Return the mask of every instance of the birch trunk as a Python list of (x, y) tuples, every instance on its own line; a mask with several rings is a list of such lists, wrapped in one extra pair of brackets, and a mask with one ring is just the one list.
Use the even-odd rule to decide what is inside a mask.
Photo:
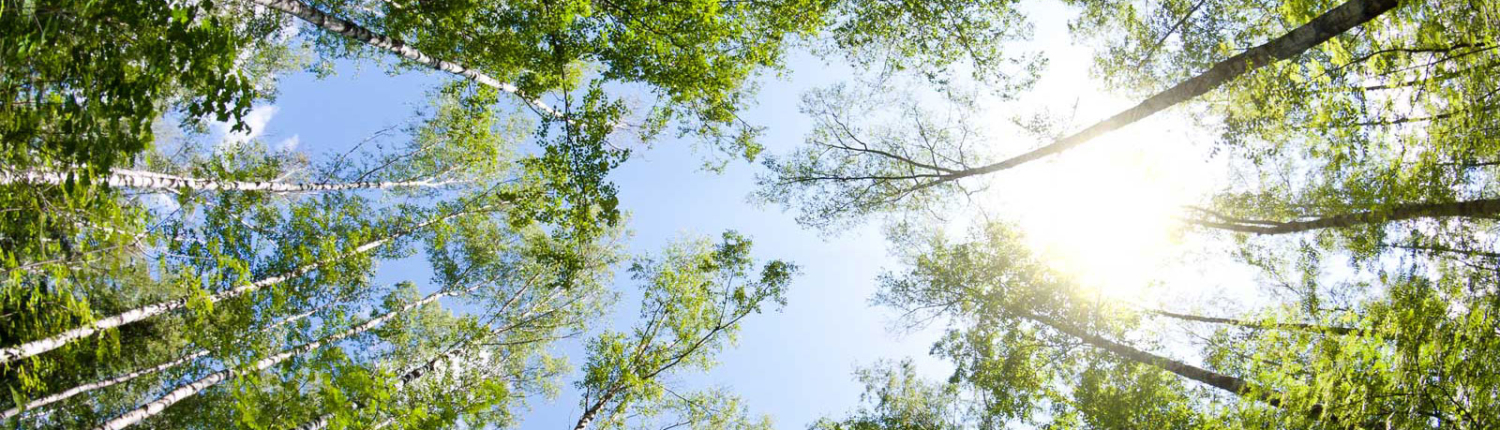
[[(409, 383), (424, 375), (434, 369), (443, 361), (449, 359), (460, 352), (466, 347), (480, 339), (476, 337), (471, 339), (463, 344), (456, 346), (415, 368), (403, 373), (396, 382), (393, 393), (400, 391)], [(333, 413), (325, 413), (312, 421), (302, 424), (293, 430), (321, 430), (327, 427), (329, 420), (333, 417)], [(502, 313), (509, 309), (534, 283), (528, 282), (505, 302), (497, 313)], [(510, 324), (505, 326), (495, 328), (487, 334), (491, 336), (496, 336), (520, 326), (520, 324)], [(533, 314), (536, 309), (531, 309), (517, 317), (524, 319)], [(390, 419), (388, 419), (374, 428), (379, 428), (389, 424)], [(554, 295), (563, 290), (559, 289)]]
[(1345, 335), (1356, 334), (1354, 335), (1364, 334), (1363, 330), (1348, 327), (1328, 326), (1300, 323), (1264, 322), (1251, 321), (1236, 319), (1184, 314), (1159, 310), (1149, 309), (1144, 312), (1152, 314), (1180, 320), (1220, 324), (1259, 329), (1287, 329), (1318, 333)]
[(1346, 214), (1338, 214), (1297, 221), (1271, 221), (1224, 218), (1224, 221), (1192, 220), (1186, 222), (1217, 229), (1256, 234), (1284, 234), (1331, 228), (1340, 228), (1424, 218), (1472, 218), (1493, 217), (1500, 214), (1500, 199), (1482, 199), (1445, 203), (1424, 203), (1401, 205), (1392, 208)]
[(608, 392), (589, 407), (575, 424), (574, 430), (586, 430), (591, 423), (598, 415), (608, 403), (618, 393), (618, 387)]
[[(193, 178), (145, 171), (116, 169), (103, 179), (110, 187), (172, 191), (184, 189), (199, 191), (263, 191), (277, 193), (295, 193), (324, 192), (366, 189), (384, 190), (402, 188), (437, 187), (452, 184), (459, 181), (370, 181), (339, 183), (287, 183), (271, 181), (239, 181)], [(15, 184), (42, 184), (61, 185), (70, 177), (66, 172), (44, 171), (25, 171), (16, 173), (0, 172), (0, 185)]]
[(377, 33), (354, 22), (336, 17), (323, 12), (311, 5), (298, 0), (249, 0), (258, 5), (293, 15), (319, 28), (395, 54), (401, 57), (427, 66), (434, 69), (454, 74), (484, 85), (492, 87), (518, 96), (528, 104), (546, 114), (562, 119), (564, 115), (545, 103), (525, 94), (515, 85), (503, 82), (488, 75), (460, 64), (434, 58), (406, 44), (400, 40)]
[[(1137, 363), (1150, 366), (1226, 391), (1238, 396), (1248, 396), (1276, 407), (1283, 407), (1280, 399), (1265, 390), (1259, 389), (1247, 381), (1236, 377), (1219, 373), (1166, 357), (1154, 354), (1077, 329), (1042, 316), (1018, 310), (1018, 316), (1040, 323), (1079, 340), (1093, 347), (1107, 351), (1120, 358)], [(1322, 415), (1322, 405), (1314, 405), (1308, 414), (1315, 418)]]
[[(34, 410), (72, 397), (90, 391), (106, 388), (144, 376), (160, 372), (192, 361), (207, 355), (210, 351), (204, 350), (198, 350), (173, 360), (153, 367), (124, 374), (105, 380), (77, 386), (64, 391), (35, 400), (21, 406), (7, 410), (0, 414), (0, 422), (27, 411)], [(294, 315), (272, 325), (268, 329), (273, 329), (304, 319), (318, 310), (314, 310)]]
[(126, 413), (96, 428), (96, 430), (114, 430), (123, 429), (159, 413), (175, 403), (232, 378), (238, 373), (259, 372), (278, 364), (288, 359), (369, 330), (378, 326), (398, 315), (420, 306), (434, 302), (443, 297), (466, 293), (476, 289), (483, 284), (476, 284), (462, 290), (440, 291), (356, 325), (339, 332), (262, 359), (249, 366), (238, 369), (227, 369), (213, 373), (167, 393), (159, 398)]
[(1025, 163), (1062, 152), (1208, 92), (1238, 77), (1275, 62), (1295, 57), (1329, 39), (1374, 19), (1398, 6), (1400, 0), (1350, 0), (1328, 11), (1305, 24), (1275, 39), (1217, 63), (1207, 70), (1154, 95), (1134, 106), (1078, 132), (1017, 156), (992, 164), (942, 175), (941, 179), (915, 187), (924, 188), (959, 179), (1009, 169)]
[[(94, 321), (85, 326), (66, 331), (56, 335), (0, 350), (0, 365), (46, 352), (107, 329), (118, 327), (185, 307), (191, 298), (180, 298), (141, 307), (108, 317)], [(263, 279), (212, 295), (207, 298), (210, 304), (240, 296), (253, 291), (310, 273), (329, 261), (321, 261), (304, 265), (284, 274)], [(345, 257), (366, 253), (394, 240), (426, 227), (472, 211), (463, 211), (442, 216), (389, 236), (366, 243), (339, 257)]]

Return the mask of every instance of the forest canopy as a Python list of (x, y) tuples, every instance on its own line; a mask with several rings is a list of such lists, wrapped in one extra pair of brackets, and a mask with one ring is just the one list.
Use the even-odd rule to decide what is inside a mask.
[[(1500, 427), (1500, 108), (1500, 2), (1426, 0), (1266, 1), (522, 0), (291, 0), (157, 1), (0, 0), (0, 425), (6, 428), (401, 429), (537, 427), (742, 430), (792, 426), (816, 429), (1487, 429)], [(311, 108), (361, 91), (409, 98), (404, 106), (363, 106), (352, 112), (317, 111), (299, 123), (308, 137), (368, 134), (353, 142), (269, 138), (276, 103)], [(890, 323), (880, 329), (928, 354), (901, 357), (867, 344), (845, 352), (787, 331), (858, 334), (871, 314)], [(705, 382), (734, 371), (779, 395), (812, 393), (820, 420), (782, 422), (762, 391)], [(876, 231), (890, 258), (877, 261), (837, 250)], [(784, 356), (795, 365), (766, 376), (735, 364)], [(789, 349), (739, 347), (746, 336), (779, 337)], [(671, 224), (671, 237), (636, 237), (639, 225)], [(845, 388), (819, 385), (807, 374), (848, 374)], [(744, 203), (720, 208), (692, 196), (733, 194)], [(691, 184), (651, 175), (678, 168), (693, 171)], [(799, 305), (820, 319), (793, 319), (782, 311)], [(392, 87), (351, 89), (344, 82), (385, 82)], [(834, 355), (859, 359), (826, 368)], [(374, 114), (398, 110), (394, 124)]]

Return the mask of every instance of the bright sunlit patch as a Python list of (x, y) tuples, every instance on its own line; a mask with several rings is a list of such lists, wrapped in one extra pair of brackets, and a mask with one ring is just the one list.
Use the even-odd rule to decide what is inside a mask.
[(1179, 255), (1180, 218), (1183, 206), (1197, 204), (1217, 179), (1203, 151), (1210, 142), (1190, 142), (1182, 132), (1170, 132), (1145, 124), (1139, 124), (1055, 157), (1001, 174), (992, 182), (988, 198), (1006, 218), (1016, 221), (1025, 233), (1032, 249), (1047, 260), (1054, 268), (1076, 277), (1084, 286), (1116, 298), (1135, 300), (1152, 281), (1162, 280), (1164, 268)]

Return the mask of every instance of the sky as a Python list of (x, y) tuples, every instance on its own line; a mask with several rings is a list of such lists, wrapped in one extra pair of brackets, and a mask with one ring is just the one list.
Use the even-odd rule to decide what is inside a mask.
[[(802, 428), (821, 417), (840, 417), (856, 405), (863, 388), (852, 379), (854, 369), (884, 360), (914, 359), (921, 374), (942, 379), (952, 367), (926, 355), (940, 327), (914, 332), (894, 331), (895, 312), (869, 304), (880, 272), (897, 268), (875, 221), (829, 235), (797, 225), (790, 214), (775, 206), (758, 206), (748, 201), (761, 166), (733, 161), (721, 174), (700, 170), (705, 154), (694, 152), (690, 142), (668, 139), (635, 154), (610, 177), (618, 186), (621, 207), (629, 213), (631, 252), (654, 252), (675, 238), (691, 234), (711, 236), (732, 228), (752, 238), (757, 258), (790, 260), (803, 269), (789, 289), (786, 308), (746, 319), (737, 345), (719, 354), (720, 365), (708, 373), (675, 377), (671, 382), (690, 389), (718, 385), (740, 395), (754, 413), (771, 415), (779, 428)], [(1184, 251), (1201, 248), (1203, 239), (1182, 234), (1171, 220), (1176, 210), (1223, 184), (1223, 166), (1203, 152), (1205, 136), (1172, 114), (1143, 122), (1066, 155), (995, 176), (975, 205), (1020, 224), (1034, 247), (1050, 256), (1060, 269), (1076, 273), (1105, 295), (1141, 302), (1165, 303), (1181, 297), (1244, 289), (1243, 285), (1221, 285), (1224, 271), (1223, 257)], [(417, 73), (389, 76), (373, 65), (358, 69), (344, 63), (336, 76), (320, 79), (305, 73), (282, 77), (278, 99), (255, 108), (248, 120), (254, 133), (226, 136), (232, 140), (258, 139), (276, 148), (295, 148), (315, 154), (341, 151), (379, 130), (401, 123), (426, 102), (426, 92), (448, 76)], [(1018, 152), (1036, 144), (1006, 137), (1008, 116), (1038, 109), (1075, 110), (1073, 127), (1086, 125), (1130, 105), (1131, 101), (1102, 90), (1088, 74), (1090, 51), (1072, 45), (1065, 27), (1068, 12), (1053, 4), (1032, 11), (1036, 40), (1028, 47), (1046, 52), (1052, 63), (1033, 94), (1016, 103), (987, 105), (974, 118), (991, 123), (995, 152)], [(837, 83), (857, 74), (845, 66), (800, 53), (792, 55), (785, 79), (767, 78), (746, 121), (768, 127), (762, 141), (769, 153), (786, 153), (800, 144), (812, 124), (795, 109), (805, 90)], [(581, 411), (570, 383), (553, 402), (537, 402), (522, 424), (525, 429), (569, 428)], [(415, 263), (397, 262), (383, 265), (377, 278), (389, 282), (410, 279)], [(625, 295), (611, 320), (614, 329), (627, 329), (635, 314), (631, 295)], [(584, 360), (575, 342), (561, 347), (576, 367)], [(627, 276), (618, 276), (617, 291), (634, 290)]]

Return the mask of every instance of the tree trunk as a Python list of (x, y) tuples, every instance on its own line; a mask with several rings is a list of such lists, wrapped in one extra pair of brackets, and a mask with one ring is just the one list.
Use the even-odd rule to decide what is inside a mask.
[[(239, 181), (193, 178), (145, 171), (116, 169), (104, 178), (105, 183), (112, 187), (172, 191), (187, 189), (198, 191), (264, 191), (276, 193), (299, 193), (340, 191), (362, 189), (385, 189), (444, 186), (457, 181), (371, 181), (340, 183), (286, 183), (270, 181)], [(0, 172), (0, 185), (24, 183), (62, 185), (70, 175), (64, 172), (40, 171), (25, 171), (17, 173)]]
[[(0, 365), (39, 354), (55, 349), (73, 341), (92, 335), (100, 331), (121, 326), (185, 307), (191, 299), (186, 297), (144, 306), (95, 321), (83, 327), (76, 328), (50, 337), (29, 342), (0, 350)], [(207, 300), (212, 303), (237, 297), (253, 291), (310, 273), (329, 261), (321, 261), (304, 265), (284, 274), (263, 279), (209, 296)], [(340, 255), (344, 257), (366, 253), (387, 243), (433, 224), (461, 215), (476, 211), (462, 211), (446, 215), (380, 239), (365, 243), (351, 252)]]
[(211, 374), (180, 387), (140, 407), (123, 414), (95, 429), (97, 430), (116, 430), (125, 428), (157, 414), (169, 406), (225, 381), (232, 379), (237, 373), (259, 372), (293, 357), (312, 351), (324, 345), (334, 343), (376, 327), (400, 314), (420, 306), (434, 302), (441, 298), (475, 290), (483, 284), (476, 284), (462, 290), (453, 290), (437, 292), (397, 309), (389, 311), (358, 325), (353, 326), (342, 331), (284, 351), (278, 354), (259, 360), (250, 366), (238, 369), (225, 369)]
[(1483, 199), (1445, 203), (1423, 203), (1399, 205), (1392, 208), (1346, 214), (1331, 215), (1296, 221), (1277, 221), (1226, 219), (1222, 221), (1196, 220), (1188, 220), (1189, 223), (1217, 229), (1256, 234), (1283, 234), (1330, 228), (1338, 228), (1424, 218), (1466, 218), (1493, 217), (1500, 214), (1500, 199)]
[(1241, 327), (1261, 329), (1287, 329), (1319, 333), (1345, 335), (1356, 334), (1364, 334), (1363, 330), (1348, 327), (1316, 325), (1303, 323), (1261, 322), (1227, 318), (1212, 317), (1177, 313), (1146, 308), (1145, 312), (1152, 314), (1181, 320), (1219, 324), (1232, 325)]
[(0, 415), (0, 420), (8, 419), (23, 412), (28, 411), (70, 398), (75, 395), (90, 391), (109, 387), (120, 383), (127, 382), (138, 377), (159, 372), (191, 361), (207, 355), (208, 351), (200, 350), (157, 366), (121, 375), (110, 379), (77, 386), (65, 391), (38, 399), (6, 411)]
[(618, 387), (607, 392), (599, 399), (590, 406), (577, 421), (573, 430), (586, 430), (591, 423), (598, 415), (613, 397), (617, 395), (618, 391)]
[[(466, 347), (480, 339), (472, 338), (462, 345), (458, 345), (418, 366), (402, 374), (397, 381), (393, 390), (393, 394), (403, 389), (406, 385), (436, 368), (441, 361), (448, 359), (460, 352)], [(314, 420), (298, 426), (293, 430), (321, 430), (327, 427), (329, 420), (333, 417), (333, 413), (324, 413)], [(532, 286), (534, 282), (527, 282), (503, 304), (496, 314), (505, 313)], [(510, 324), (490, 330), (489, 335), (495, 336), (516, 328), (518, 324)], [(532, 314), (535, 309), (526, 312), (518, 317), (524, 318)], [(383, 427), (389, 423), (389, 419), (375, 427), (378, 428)], [(564, 290), (559, 289), (555, 294)], [(356, 402), (356, 407), (360, 406)]]
[(1217, 63), (1208, 70), (1179, 83), (1146, 99), (1135, 106), (1068, 136), (1041, 147), (996, 163), (943, 175), (942, 179), (919, 186), (923, 188), (967, 177), (987, 174), (1015, 167), (1019, 165), (1068, 150), (1114, 130), (1119, 129), (1168, 108), (1206, 93), (1242, 75), (1275, 62), (1295, 57), (1327, 40), (1375, 18), (1396, 7), (1400, 0), (1351, 0), (1328, 11), (1309, 22), (1275, 39)]
[(1169, 358), (1157, 355), (1080, 330), (1045, 317), (1027, 312), (1017, 312), (1018, 316), (1043, 324), (1095, 347), (1109, 352), (1121, 358), (1158, 368), (1237, 395), (1247, 394), (1250, 387), (1249, 383), (1239, 378), (1218, 373)]
[[(1150, 353), (1058, 322), (1048, 318), (1022, 311), (1016, 311), (1018, 315), (1049, 327), (1080, 340), (1093, 347), (1107, 351), (1120, 358), (1137, 363), (1150, 366), (1229, 392), (1238, 396), (1247, 396), (1264, 402), (1274, 407), (1282, 408), (1284, 403), (1271, 392), (1257, 387), (1243, 379), (1215, 372), (1166, 357)], [(1315, 419), (1323, 416), (1323, 405), (1315, 404), (1307, 412), (1308, 416)]]
[(1434, 255), (1447, 254), (1453, 254), (1465, 256), (1490, 258), (1495, 259), (1500, 258), (1500, 253), (1488, 251), (1463, 249), (1455, 248), (1439, 245), (1399, 244), (1385, 246), (1391, 248), (1404, 249), (1414, 251), (1423, 251)]
[(329, 15), (304, 2), (296, 0), (249, 0), (259, 5), (293, 15), (319, 28), (395, 54), (401, 57), (427, 66), (434, 69), (458, 75), (477, 83), (495, 88), (518, 96), (528, 104), (546, 114), (562, 119), (564, 115), (545, 103), (526, 94), (513, 84), (502, 82), (488, 75), (463, 65), (431, 57), (397, 39), (380, 34), (351, 21)]
[[(204, 350), (198, 350), (173, 360), (147, 369), (139, 370), (121, 375), (105, 380), (77, 386), (62, 392), (41, 398), (0, 413), (0, 422), (27, 411), (32, 410), (67, 399), (79, 394), (99, 389), (107, 388), (143, 376), (152, 374), (169, 369), (207, 355), (210, 351)], [(317, 311), (315, 310), (294, 315), (272, 325), (267, 329), (272, 329), (304, 319)]]

